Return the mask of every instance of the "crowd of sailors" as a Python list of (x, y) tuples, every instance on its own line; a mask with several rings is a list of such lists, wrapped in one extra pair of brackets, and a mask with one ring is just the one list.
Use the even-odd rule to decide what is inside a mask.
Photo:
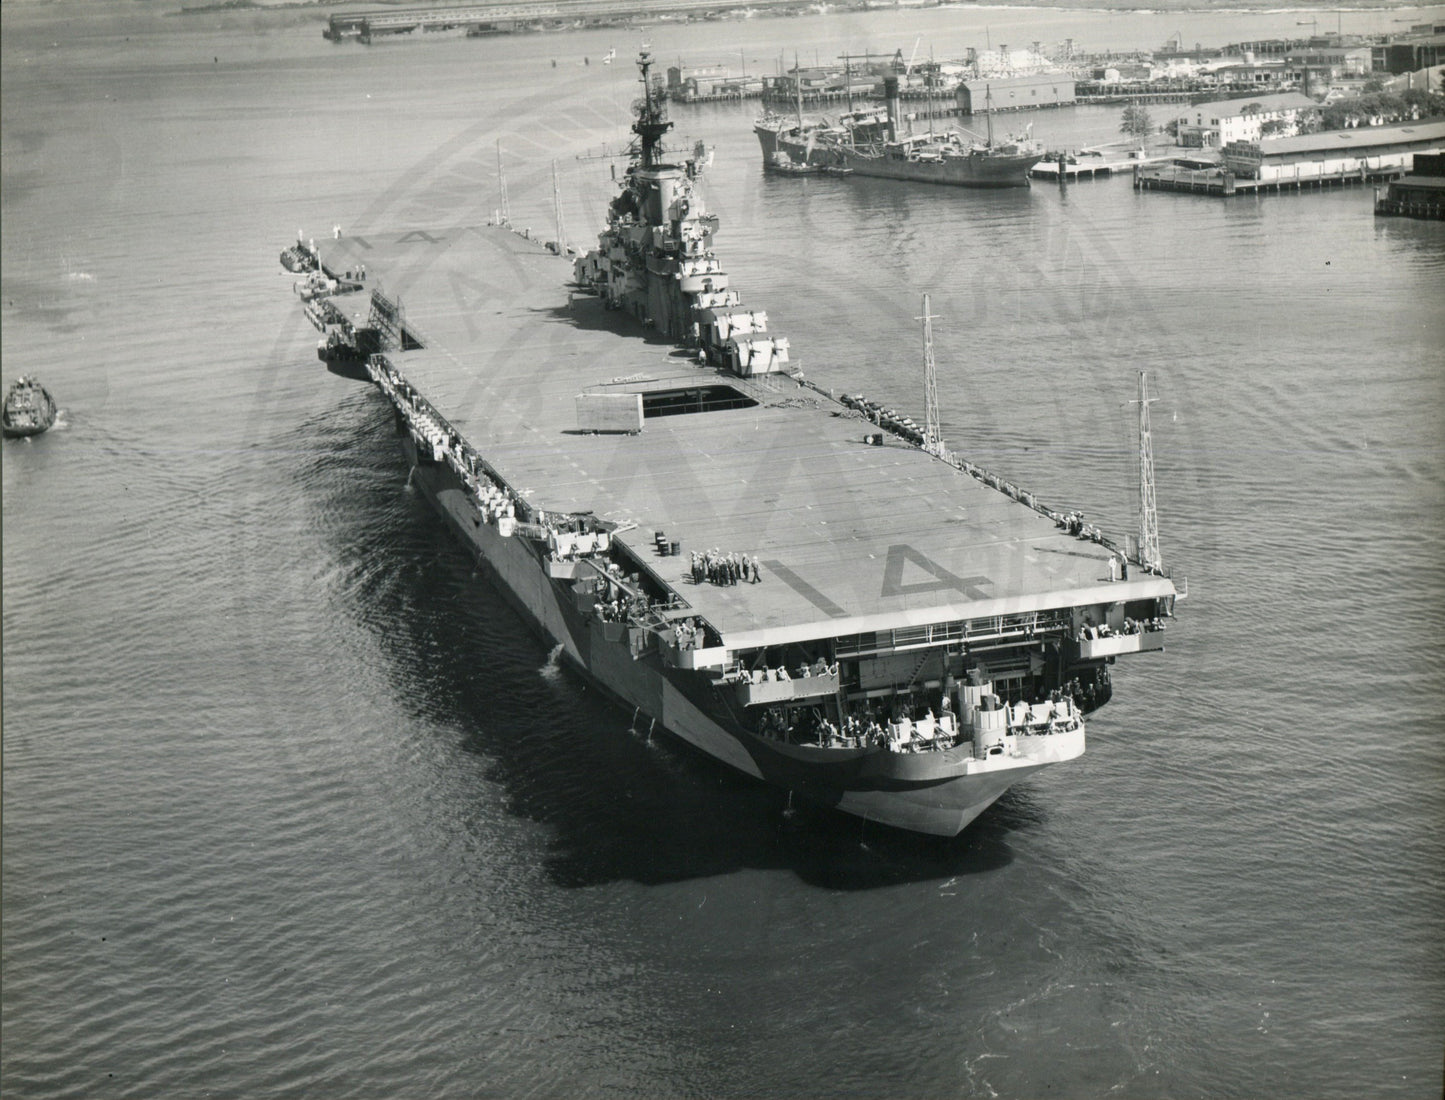
[(892, 408), (886, 408), (880, 404), (867, 399), (862, 394), (852, 395), (843, 394), (839, 399), (844, 405), (861, 413), (874, 423), (891, 431), (918, 446), (922, 446), (924, 442), (924, 431), (910, 418), (902, 415)]
[(1137, 619), (1125, 617), (1119, 629), (1115, 630), (1106, 623), (1096, 626), (1086, 623), (1081, 630), (1081, 638), (1088, 640), (1133, 635), (1163, 631), (1166, 627), (1166, 621), (1162, 618)]
[(672, 625), (675, 645), (679, 650), (688, 650), (703, 647), (703, 631), (695, 619), (688, 618), (675, 621)]
[(830, 664), (820, 658), (813, 662), (800, 664), (791, 672), (786, 666), (754, 668), (750, 670), (745, 668), (735, 671), (730, 679), (758, 684), (766, 682), (779, 682), (827, 676), (837, 677), (839, 669), (837, 662)]
[(1074, 677), (1063, 689), (1064, 695), (1071, 700), (1082, 713), (1089, 713), (1102, 706), (1111, 698), (1112, 692), (1111, 674), (1106, 666), (1097, 669), (1086, 682)]
[[(624, 574), (622, 567), (615, 562), (607, 562), (596, 582), (598, 599), (594, 604), (594, 611), (603, 622), (629, 622), (635, 625), (657, 627), (662, 621), (659, 617), (687, 607), (678, 593), (669, 592), (663, 597), (652, 596), (642, 588), (641, 578), (634, 574)], [(704, 626), (695, 616), (676, 620), (670, 624), (671, 635), (679, 648), (696, 648), (704, 645)]]
[(1085, 523), (1082, 512), (1074, 511), (1063, 515), (1056, 521), (1058, 526), (1067, 531), (1070, 535), (1100, 543), (1104, 542), (1105, 537), (1101, 529), (1094, 525)]
[(761, 579), (759, 558), (738, 552), (722, 552), (716, 548), (703, 553), (692, 551), (690, 562), (690, 575), (694, 584), (710, 583), (717, 585), (735, 585), (741, 583), (759, 583)]
[(608, 584), (600, 593), (600, 598), (594, 605), (594, 612), (603, 622), (624, 622), (642, 626), (647, 619), (655, 614), (673, 610), (679, 605), (675, 596), (666, 600), (655, 599), (644, 593), (634, 592), (615, 584)]
[(489, 478), (477, 476), (473, 490), (478, 499), (481, 512), (486, 521), (493, 522), (502, 518), (515, 518), (515, 505), (509, 496)]
[(594, 604), (594, 611), (599, 619), (604, 622), (630, 622), (639, 619), (645, 615), (648, 609), (648, 604), (645, 597), (624, 593), (619, 593), (608, 599), (602, 599)]
[[(951, 697), (943, 694), (936, 714), (932, 702), (922, 704), (896, 697), (886, 702), (868, 702), (843, 714), (840, 724), (827, 715), (819, 705), (790, 708), (779, 704), (764, 710), (757, 729), (762, 736), (788, 743), (829, 748), (874, 748), (903, 753), (941, 751), (971, 740), (974, 732), (964, 727), (953, 712)], [(1043, 699), (1032, 704), (1019, 699), (995, 705), (1004, 714), (1004, 731), (1011, 736), (1041, 736), (1077, 729), (1086, 706), (1081, 700), (1094, 697), (1094, 686), (1083, 687), (1078, 680), (1051, 692)]]

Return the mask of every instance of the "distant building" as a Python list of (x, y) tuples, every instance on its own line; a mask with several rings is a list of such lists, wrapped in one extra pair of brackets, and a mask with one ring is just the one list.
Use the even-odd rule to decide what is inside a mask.
[(1175, 119), (1177, 144), (1196, 147), (1220, 147), (1235, 142), (1260, 141), (1264, 124), (1276, 120), (1286, 123), (1290, 129), (1297, 127), (1301, 115), (1320, 110), (1312, 99), (1297, 92), (1286, 92), (1197, 104), (1187, 107)]
[(1095, 68), (1090, 71), (1090, 78), (1096, 82), (1113, 84), (1126, 83), (1141, 83), (1149, 80), (1154, 76), (1152, 64), (1142, 61), (1120, 61), (1108, 66)]
[(1211, 64), (1204, 75), (1217, 84), (1233, 86), (1259, 85), (1265, 88), (1288, 84), (1291, 80), (1291, 72), (1282, 57), (1262, 60), (1247, 54), (1241, 61)]
[(1075, 102), (1075, 86), (1073, 78), (1064, 74), (1040, 73), (1031, 75), (965, 80), (958, 86), (956, 97), (960, 113), (966, 115), (982, 113), (990, 106), (995, 110), (1012, 110), (1069, 105)]
[(1438, 65), (1445, 61), (1445, 28), (1434, 28), (1435, 33), (1429, 34), (1413, 35), (1407, 38), (1396, 38), (1387, 43), (1374, 45), (1372, 49), (1372, 71), (1379, 73), (1399, 74), (1416, 71)]
[(841, 69), (821, 67), (795, 69), (779, 75), (762, 77), (762, 96), (767, 101), (790, 103), (800, 96), (805, 101), (840, 97), (850, 92), (854, 95), (866, 95), (875, 91), (876, 81), (868, 68), (854, 68), (850, 74)]
[(1372, 60), (1372, 48), (1366, 45), (1352, 46), (1312, 46), (1289, 51), (1285, 56), (1285, 68), (1297, 82), (1299, 71), (1306, 69), (1331, 81), (1343, 78), (1363, 76), (1371, 70)]
[(1241, 56), (1252, 59), (1257, 56), (1262, 57), (1282, 57), (1292, 48), (1299, 45), (1299, 41), (1290, 39), (1266, 39), (1229, 44), (1222, 50), (1223, 54)]
[(761, 74), (754, 76), (732, 73), (726, 66), (674, 66), (667, 69), (668, 93), (675, 99), (685, 102), (723, 97), (732, 98), (757, 97), (763, 90), (763, 78)]
[(694, 95), (710, 91), (715, 82), (726, 80), (730, 75), (727, 68), (720, 66), (687, 66), (676, 65), (667, 68), (667, 84), (669, 93), (675, 96)]

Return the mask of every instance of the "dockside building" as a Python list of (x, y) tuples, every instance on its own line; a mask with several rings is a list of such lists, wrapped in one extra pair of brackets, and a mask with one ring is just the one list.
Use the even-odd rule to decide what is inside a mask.
[(1222, 147), (1235, 142), (1255, 142), (1261, 139), (1264, 126), (1271, 121), (1282, 122), (1291, 127), (1296, 126), (1302, 116), (1320, 111), (1318, 105), (1309, 97), (1297, 92), (1285, 92), (1195, 104), (1183, 109), (1176, 118), (1177, 140), (1180, 145), (1195, 147)]
[(1445, 154), (1416, 154), (1410, 174), (1390, 183), (1386, 194), (1382, 196), (1377, 192), (1375, 211), (1377, 215), (1398, 216), (1437, 220), (1445, 220)]
[(1445, 152), (1445, 121), (1428, 121), (1381, 127), (1361, 128), (1250, 142), (1233, 142), (1222, 150), (1223, 167), (1239, 178), (1272, 181), (1324, 179), (1352, 173), (1373, 177), (1411, 170), (1417, 155)]
[(956, 92), (956, 97), (959, 113), (963, 115), (981, 114), (991, 106), (993, 110), (1013, 110), (1070, 105), (1075, 102), (1075, 84), (1072, 77), (1061, 73), (1036, 73), (1016, 76), (971, 79), (961, 82)]

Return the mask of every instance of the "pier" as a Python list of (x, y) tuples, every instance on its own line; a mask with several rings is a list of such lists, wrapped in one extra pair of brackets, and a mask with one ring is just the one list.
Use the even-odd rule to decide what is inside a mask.
[(1273, 193), (1322, 189), (1326, 187), (1381, 182), (1397, 179), (1403, 174), (1403, 169), (1395, 167), (1376, 169), (1357, 168), (1326, 172), (1297, 172), (1292, 176), (1280, 176), (1268, 179), (1243, 178), (1222, 170), (1197, 170), (1171, 166), (1163, 168), (1137, 170), (1134, 179), (1134, 189), (1204, 194), (1224, 197), (1240, 194)]
[(1097, 178), (1108, 178), (1117, 174), (1170, 165), (1175, 151), (1171, 148), (1163, 152), (1142, 155), (1126, 143), (1115, 143), (1107, 146), (1093, 148), (1074, 155), (1061, 150), (1052, 151), (1029, 171), (1031, 178), (1064, 183)]
[(1181, 103), (1188, 103), (1199, 95), (1199, 92), (1180, 91), (1140, 91), (1139, 92), (1115, 91), (1101, 93), (1076, 93), (1075, 102), (1080, 105), (1113, 105), (1124, 104), (1135, 105)]
[(1110, 177), (1117, 169), (1127, 167), (1130, 162), (1107, 162), (1094, 158), (1089, 158), (1083, 161), (1066, 161), (1062, 164), (1057, 160), (1044, 160), (1033, 166), (1030, 171), (1030, 176), (1035, 179), (1059, 182), (1061, 173), (1064, 181), (1069, 182), (1082, 179), (1105, 178)]

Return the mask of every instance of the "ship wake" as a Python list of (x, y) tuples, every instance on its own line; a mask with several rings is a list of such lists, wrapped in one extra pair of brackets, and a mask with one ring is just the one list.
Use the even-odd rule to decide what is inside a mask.
[(562, 675), (562, 667), (561, 656), (565, 647), (559, 642), (550, 651), (545, 662), (538, 670), (542, 678), (550, 685), (556, 686), (560, 684)]

